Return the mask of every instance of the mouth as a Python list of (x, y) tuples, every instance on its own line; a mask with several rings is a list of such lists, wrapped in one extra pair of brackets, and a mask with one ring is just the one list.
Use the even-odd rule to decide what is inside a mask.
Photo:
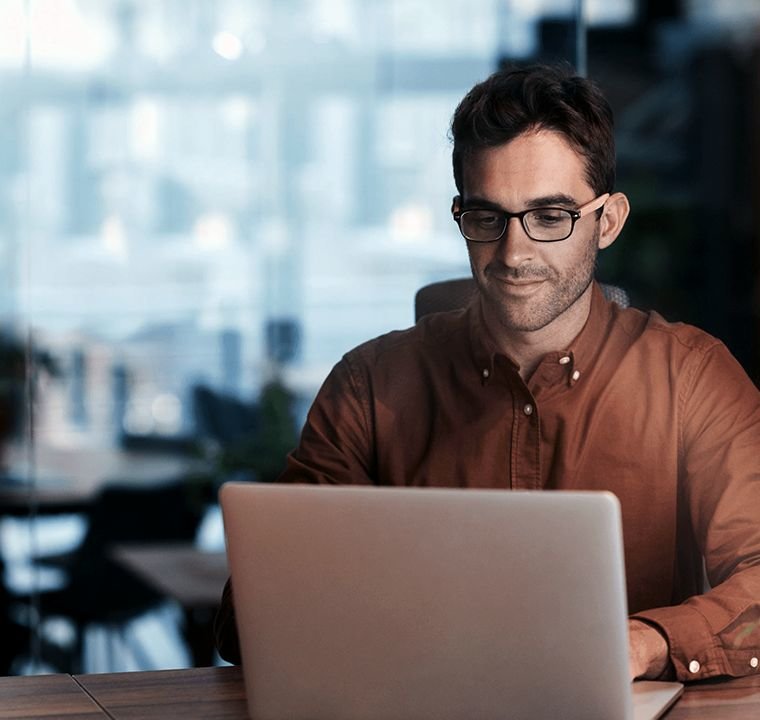
[(507, 278), (498, 278), (500, 282), (502, 282), (505, 284), (518, 287), (523, 286), (534, 285), (545, 281), (543, 278), (519, 279), (519, 280)]
[(537, 290), (545, 282), (546, 278), (520, 278), (518, 279), (493, 275), (492, 277), (504, 291), (510, 294), (521, 295), (526, 295), (531, 294)]

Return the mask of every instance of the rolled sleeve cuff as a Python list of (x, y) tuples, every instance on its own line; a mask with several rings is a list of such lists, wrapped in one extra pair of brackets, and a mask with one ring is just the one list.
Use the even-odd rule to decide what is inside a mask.
[(714, 633), (704, 616), (697, 610), (686, 605), (658, 608), (638, 613), (630, 617), (653, 625), (666, 637), (669, 647), (669, 656), (678, 681), (695, 681), (723, 675), (738, 677), (760, 673), (757, 647), (731, 648), (722, 644), (720, 636)]

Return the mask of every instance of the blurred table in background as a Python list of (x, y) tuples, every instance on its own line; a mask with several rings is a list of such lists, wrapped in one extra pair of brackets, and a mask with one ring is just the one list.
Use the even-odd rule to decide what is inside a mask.
[(212, 666), (214, 660), (213, 619), (219, 604), (224, 584), (229, 574), (225, 552), (206, 552), (191, 544), (156, 544), (143, 545), (119, 545), (113, 548), (111, 554), (116, 561), (131, 571), (153, 589), (176, 601), (183, 610), (185, 622), (183, 630), (195, 667)]
[(201, 474), (206, 464), (198, 458), (174, 452), (124, 449), (117, 447), (57, 447), (50, 445), (37, 445), (30, 457), (27, 447), (12, 447), (7, 457), (9, 470), (6, 478), (0, 481), (0, 514), (26, 515), (33, 504), (41, 514), (48, 514), (84, 511), (101, 488), (109, 484), (149, 485)]
[[(112, 646), (129, 622), (152, 610), (163, 598), (108, 559), (109, 548), (119, 542), (192, 542), (213, 495), (211, 477), (204, 462), (191, 454), (170, 449), (77, 446), (65, 447), (39, 444), (31, 452), (28, 446), (15, 447), (4, 458), (10, 471), (0, 482), (0, 517), (3, 543), (0, 547), (0, 567), (4, 568), (0, 597), (0, 637), (18, 619), (29, 632), (40, 628), (42, 619), (61, 618), (72, 631), (73, 640), (61, 643), (51, 635), (44, 638), (49, 650), (41, 660), (56, 670), (81, 671), (88, 656), (88, 632), (93, 627), (107, 628)], [(120, 669), (111, 653), (107, 669)]]

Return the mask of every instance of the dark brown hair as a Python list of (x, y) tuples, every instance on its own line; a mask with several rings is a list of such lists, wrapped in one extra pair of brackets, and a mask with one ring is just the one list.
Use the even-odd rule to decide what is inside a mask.
[(575, 75), (571, 67), (564, 65), (533, 65), (525, 67), (501, 69), (472, 88), (459, 104), (452, 119), (450, 132), (453, 143), (453, 162), (454, 178), (459, 194), (463, 192), (463, 166), (466, 159), (477, 151), (505, 144), (528, 130), (547, 129), (562, 134), (574, 149), (584, 157), (586, 165), (586, 180), (598, 195), (612, 191), (615, 183), (615, 153), (612, 110), (597, 86), (590, 81)]

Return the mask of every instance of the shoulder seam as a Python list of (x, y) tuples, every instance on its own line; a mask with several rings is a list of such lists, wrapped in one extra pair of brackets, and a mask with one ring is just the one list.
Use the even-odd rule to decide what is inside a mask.
[(717, 347), (722, 346), (722, 342), (706, 333), (702, 333), (703, 344), (691, 344), (680, 342), (683, 346), (688, 348), (692, 354), (697, 353), (696, 358), (691, 354), (688, 358), (688, 362), (686, 379), (678, 401), (678, 458), (682, 457), (684, 445), (684, 425), (685, 407), (687, 399), (691, 396), (699, 369), (704, 365), (707, 355)]
[(364, 418), (365, 431), (367, 435), (367, 439), (371, 441), (374, 436), (374, 430), (372, 426), (369, 397), (369, 391), (366, 383), (357, 370), (355, 366), (353, 357), (354, 351), (345, 354), (342, 359), (345, 364), (352, 391), (359, 402)]
[[(690, 350), (704, 353), (715, 347), (723, 344), (719, 339), (700, 329), (694, 326), (682, 323), (650, 324), (645, 329), (663, 333), (668, 335), (677, 341), (681, 346)], [(689, 328), (690, 331), (689, 338), (685, 338), (678, 331), (679, 328)]]

